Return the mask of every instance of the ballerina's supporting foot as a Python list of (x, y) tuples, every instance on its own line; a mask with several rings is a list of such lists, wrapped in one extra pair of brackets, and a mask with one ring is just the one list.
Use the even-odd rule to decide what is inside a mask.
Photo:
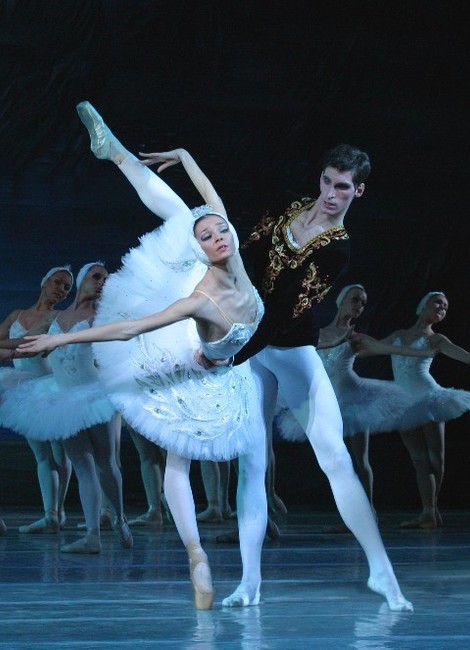
[(207, 557), (200, 544), (196, 543), (187, 545), (187, 550), (189, 559), (190, 575), (194, 592), (194, 604), (196, 609), (203, 610), (207, 610), (211, 608), (213, 603), (215, 592), (212, 583), (211, 572)]
[(390, 610), (394, 611), (409, 612), (413, 612), (413, 607), (412, 603), (405, 599), (398, 586), (396, 583), (391, 584), (390, 579), (385, 576), (381, 579), (378, 575), (374, 577), (370, 576), (368, 580), (367, 585), (371, 590), (385, 597), (389, 606)]
[(245, 607), (258, 605), (260, 601), (260, 588), (258, 584), (254, 589), (241, 583), (237, 588), (234, 593), (222, 600), (222, 605), (225, 607)]
[(38, 520), (28, 525), (20, 526), (19, 529), (19, 533), (30, 534), (47, 534), (52, 533), (56, 534), (60, 531), (60, 527), (57, 512), (53, 511), (49, 511), (45, 513), (44, 518)]
[(98, 530), (90, 530), (84, 537), (79, 539), (72, 543), (61, 547), (60, 550), (63, 553), (86, 554), (98, 554), (101, 550), (100, 536)]

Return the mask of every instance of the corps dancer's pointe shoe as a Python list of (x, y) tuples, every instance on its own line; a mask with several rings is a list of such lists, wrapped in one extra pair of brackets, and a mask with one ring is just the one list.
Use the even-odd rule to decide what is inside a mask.
[(60, 531), (59, 521), (56, 511), (47, 511), (42, 519), (36, 521), (31, 524), (22, 526), (19, 527), (19, 532), (27, 534), (47, 534), (51, 533), (55, 534)]
[(162, 526), (163, 522), (161, 510), (154, 506), (151, 506), (145, 513), (128, 521), (129, 526), (139, 527), (154, 528), (158, 528)]
[(197, 514), (197, 521), (203, 523), (220, 523), (223, 521), (223, 517), (221, 509), (217, 506), (218, 507), (209, 507), (205, 510)]
[(211, 608), (214, 600), (215, 592), (212, 583), (211, 571), (206, 554), (198, 543), (194, 545), (188, 545), (187, 549), (189, 560), (190, 576), (194, 592), (194, 605), (196, 609), (203, 610), (207, 610)]
[(410, 529), (433, 530), (438, 527), (438, 522), (435, 515), (428, 514), (430, 515), (422, 515), (416, 518), (409, 520), (402, 521), (400, 524), (400, 528), (405, 529)]
[(7, 531), (7, 527), (3, 519), (0, 519), (0, 536), (4, 535)]
[[(112, 514), (109, 509), (105, 509), (101, 511), (100, 518), (100, 531), (108, 531), (112, 530)], [(77, 524), (77, 530), (86, 530), (87, 526), (85, 522)]]
[[(281, 534), (279, 529), (276, 523), (268, 516), (266, 534), (271, 541), (276, 541), (280, 539)], [(231, 543), (238, 544), (240, 540), (239, 539), (239, 533), (238, 529), (228, 533), (222, 534), (216, 536), (216, 543)]]
[(101, 550), (101, 546), (99, 534), (89, 533), (86, 536), (60, 548), (60, 552), (74, 554), (99, 554)]
[(113, 530), (119, 539), (122, 547), (126, 549), (132, 548), (133, 544), (133, 538), (126, 519), (123, 515), (122, 517), (114, 517), (112, 522), (112, 526)]
[(99, 159), (110, 160), (117, 164), (121, 164), (126, 155), (127, 151), (112, 133), (105, 123), (102, 117), (88, 101), (84, 101), (77, 105), (77, 111), (82, 122), (89, 132), (91, 143), (90, 147), (95, 156)]

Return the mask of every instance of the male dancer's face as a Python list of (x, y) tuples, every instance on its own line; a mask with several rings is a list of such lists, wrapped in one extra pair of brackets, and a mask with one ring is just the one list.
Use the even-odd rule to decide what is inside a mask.
[(319, 199), (322, 212), (326, 213), (331, 217), (338, 218), (344, 216), (348, 209), (353, 199), (362, 195), (365, 189), (364, 182), (356, 187), (353, 182), (353, 171), (347, 171), (341, 172), (332, 167), (326, 167), (322, 173), (320, 179), (320, 197)]

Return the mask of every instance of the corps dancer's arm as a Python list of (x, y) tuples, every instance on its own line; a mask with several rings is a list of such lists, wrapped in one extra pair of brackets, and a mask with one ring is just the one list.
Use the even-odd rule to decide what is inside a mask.
[(405, 346), (399, 346), (393, 345), (390, 341), (394, 338), (393, 334), (381, 340), (379, 340), (364, 334), (354, 334), (351, 339), (351, 345), (358, 356), (362, 357), (378, 355), (398, 355), (416, 357), (430, 357), (435, 356), (438, 348), (428, 349), (422, 349)]
[(161, 163), (157, 169), (158, 173), (171, 166), (181, 162), (184, 168), (195, 187), (205, 202), (211, 205), (214, 210), (226, 216), (226, 212), (222, 200), (216, 191), (212, 183), (203, 172), (189, 152), (181, 147), (172, 151), (156, 153), (139, 153), (142, 157), (141, 162), (145, 165), (150, 166), (157, 163)]
[(432, 348), (453, 359), (469, 364), (470, 362), (470, 352), (456, 345), (443, 335), (439, 334), (431, 339), (431, 344)]
[(63, 345), (77, 343), (86, 343), (129, 340), (141, 334), (147, 333), (183, 320), (196, 316), (200, 302), (198, 296), (191, 295), (187, 298), (181, 299), (177, 301), (164, 310), (143, 318), (132, 320), (125, 320), (91, 328), (77, 332), (71, 332), (54, 335), (25, 336), (26, 342), (18, 346), (18, 350), (36, 354), (43, 352), (48, 353)]

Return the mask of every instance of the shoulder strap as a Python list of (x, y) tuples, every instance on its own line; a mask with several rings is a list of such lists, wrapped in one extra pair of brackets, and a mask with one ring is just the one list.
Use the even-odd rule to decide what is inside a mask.
[(203, 295), (209, 300), (212, 302), (212, 303), (216, 308), (224, 319), (229, 325), (233, 325), (233, 321), (232, 320), (225, 312), (215, 301), (212, 297), (203, 291), (201, 290), (195, 289), (194, 291)]

